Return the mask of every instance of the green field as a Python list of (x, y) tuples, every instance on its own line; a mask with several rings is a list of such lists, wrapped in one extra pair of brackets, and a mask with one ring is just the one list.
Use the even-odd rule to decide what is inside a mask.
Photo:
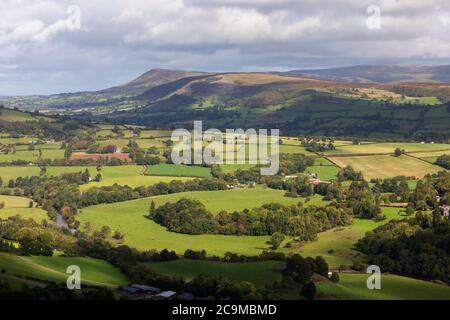
[[(127, 165), (123, 166), (105, 166), (101, 168), (100, 173), (103, 179), (99, 182), (90, 182), (89, 184), (81, 185), (79, 189), (83, 191), (93, 187), (107, 186), (115, 184), (123, 185), (127, 185), (131, 187), (148, 186), (160, 182), (169, 182), (173, 180), (180, 180), (184, 181), (190, 179), (188, 178), (167, 176), (149, 176), (143, 175), (144, 167), (136, 165)], [(48, 167), (47, 174), (56, 176), (66, 172), (83, 172), (87, 167)], [(97, 174), (96, 167), (88, 167), (92, 179)]]
[(413, 176), (417, 178), (422, 178), (427, 174), (436, 173), (444, 169), (416, 158), (405, 155), (399, 157), (395, 157), (390, 155), (375, 155), (373, 156), (334, 157), (329, 157), (330, 160), (340, 167), (350, 166), (356, 170), (360, 171), (364, 174), (364, 178), (367, 180), (374, 178), (386, 178), (398, 176)]
[(309, 173), (313, 173), (317, 174), (318, 178), (322, 180), (333, 180), (337, 179), (337, 175), (340, 169), (336, 166), (328, 165), (321, 165), (323, 166), (317, 165), (319, 166), (312, 166), (307, 168), (305, 172)]
[(322, 256), (327, 261), (331, 268), (336, 268), (341, 265), (350, 266), (352, 265), (352, 260), (356, 258), (361, 257), (361, 253), (357, 252), (353, 248), (357, 241), (363, 237), (365, 233), (374, 229), (377, 227), (386, 223), (390, 220), (397, 218), (404, 218), (398, 214), (401, 209), (389, 207), (383, 207), (382, 212), (386, 215), (387, 219), (380, 222), (376, 222), (372, 220), (362, 219), (354, 219), (353, 224), (347, 227), (343, 227), (332, 229), (321, 233), (320, 232), (316, 241), (310, 242), (299, 248), (300, 254), (311, 257)]
[(48, 218), (47, 212), (40, 208), (29, 208), (30, 199), (23, 197), (0, 195), (0, 202), (5, 202), (5, 207), (2, 209), (0, 209), (0, 219), (6, 219), (10, 217), (18, 215), (25, 219), (33, 219), (38, 222), (40, 222), (43, 220), (47, 220)]
[(0, 176), (3, 180), (3, 184), (7, 184), (10, 179), (16, 180), (19, 177), (35, 176), (38, 176), (40, 172), (39, 168), (35, 166), (0, 166)]
[(194, 166), (181, 165), (165, 164), (160, 164), (158, 165), (148, 166), (148, 169), (146, 173), (148, 175), (174, 176), (197, 177), (207, 177), (205, 178), (211, 177), (211, 172), (210, 168), (206, 167)]
[[(126, 165), (122, 166), (103, 166), (100, 172), (102, 176), (102, 181), (98, 182), (90, 182), (89, 184), (81, 185), (79, 189), (85, 190), (95, 186), (105, 186), (112, 185), (116, 183), (120, 185), (128, 185), (131, 187), (146, 186), (161, 182), (169, 182), (173, 180), (180, 180), (184, 181), (190, 179), (189, 177), (161, 176), (147, 176), (142, 174), (144, 169), (144, 166), (132, 165)], [(39, 168), (35, 166), (5, 166), (0, 168), (0, 176), (3, 180), (5, 185), (10, 179), (17, 179), (18, 177), (35, 176), (39, 176), (40, 172)], [(65, 173), (83, 172), (88, 169), (92, 178), (97, 174), (96, 167), (70, 166), (47, 167), (47, 176), (58, 176)]]
[[(160, 140), (152, 139), (140, 139), (134, 138), (130, 136), (131, 139), (135, 140), (139, 147), (145, 149), (147, 149), (154, 146), (160, 149), (164, 148), (164, 144)], [(121, 149), (127, 146), (129, 142), (130, 139), (126, 138), (127, 139), (112, 139), (98, 141), (100, 146), (114, 145)]]
[(0, 108), (0, 120), (5, 121), (15, 122), (16, 121), (35, 121), (39, 118), (31, 115), (27, 113), (15, 110), (3, 108)]
[[(37, 148), (36, 150), (30, 151), (29, 150), (17, 151), (14, 153), (0, 154), (0, 163), (8, 163), (14, 161), (21, 160), (31, 162), (37, 161), (39, 157), (39, 152)], [(59, 149), (41, 149), (42, 153), (41, 159), (63, 159), (65, 150)]]
[[(125, 243), (140, 250), (168, 248), (182, 254), (186, 249), (199, 250), (205, 249), (209, 255), (222, 255), (228, 251), (251, 255), (259, 254), (263, 250), (271, 248), (267, 243), (269, 237), (209, 235), (189, 235), (170, 232), (146, 217), (152, 199), (158, 206), (170, 201), (176, 201), (183, 197), (187, 197), (200, 200), (214, 213), (224, 210), (232, 211), (255, 207), (263, 204), (276, 201), (286, 204), (295, 204), (302, 199), (283, 198), (284, 191), (278, 190), (257, 188), (253, 189), (242, 189), (226, 191), (188, 192), (140, 199), (110, 204), (103, 204), (84, 208), (77, 218), (83, 224), (89, 221), (95, 229), (99, 229), (103, 226), (110, 226), (112, 230), (119, 230), (125, 234)], [(314, 197), (310, 204), (317, 204), (322, 202), (319, 197)]]
[(191, 260), (183, 259), (164, 262), (155, 262), (147, 263), (155, 272), (170, 276), (175, 275), (183, 277), (185, 280), (190, 281), (196, 276), (201, 274), (207, 276), (220, 276), (234, 282), (248, 281), (253, 283), (257, 287), (263, 287), (266, 285), (270, 285), (281, 280), (281, 272), (285, 265), (285, 262), (273, 261), (254, 262), (244, 263), (229, 263), (214, 261)]
[(27, 277), (35, 279), (60, 283), (65, 283), (69, 275), (66, 272), (68, 266), (75, 265), (79, 266), (81, 270), (81, 285), (88, 285), (114, 287), (127, 284), (128, 280), (117, 268), (102, 260), (84, 257), (69, 257), (55, 256), (51, 257), (37, 256), (29, 256), (25, 257), (4, 253), (0, 253), (0, 268), (5, 270), (5, 275)]
[(224, 173), (233, 173), (237, 171), (238, 170), (248, 170), (256, 166), (255, 164), (224, 164), (219, 166)]
[(369, 275), (365, 274), (355, 274), (339, 273), (340, 282), (336, 284), (329, 281), (325, 281), (316, 283), (317, 289), (318, 299), (328, 299), (351, 300), (355, 299), (378, 300), (380, 299), (387, 300), (450, 300), (450, 287), (429, 282), (395, 275), (381, 274), (381, 290), (368, 290), (366, 282)]

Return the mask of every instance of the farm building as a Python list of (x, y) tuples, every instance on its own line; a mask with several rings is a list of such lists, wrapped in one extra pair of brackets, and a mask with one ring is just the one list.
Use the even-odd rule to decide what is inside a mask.
[(148, 294), (149, 293), (157, 294), (161, 292), (162, 291), (158, 288), (150, 286), (144, 285), (135, 284), (131, 286), (137, 289), (144, 293)]
[(154, 297), (155, 299), (168, 300), (172, 299), (176, 296), (176, 292), (172, 291), (164, 291)]

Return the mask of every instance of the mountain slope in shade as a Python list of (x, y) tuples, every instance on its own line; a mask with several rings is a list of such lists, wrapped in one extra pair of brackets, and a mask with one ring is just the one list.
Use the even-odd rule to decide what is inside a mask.
[(287, 72), (287, 74), (300, 76), (339, 81), (355, 82), (360, 83), (380, 83), (403, 82), (450, 82), (450, 65), (444, 66), (434, 66), (412, 65), (403, 66), (385, 65), (363, 65), (338, 68), (311, 70), (295, 70)]
[(164, 69), (152, 69), (133, 80), (125, 84), (100, 91), (100, 93), (107, 93), (111, 94), (115, 93), (134, 94), (138, 95), (143, 93), (148, 90), (180, 79), (205, 75), (210, 74), (205, 72), (189, 71), (172, 70)]

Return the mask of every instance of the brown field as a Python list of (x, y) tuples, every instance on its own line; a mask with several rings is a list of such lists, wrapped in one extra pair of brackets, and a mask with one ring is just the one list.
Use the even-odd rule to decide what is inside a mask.
[(413, 176), (417, 178), (421, 178), (429, 173), (436, 173), (444, 169), (426, 162), (406, 155), (398, 157), (396, 157), (389, 155), (375, 155), (373, 156), (338, 157), (329, 157), (328, 159), (340, 167), (350, 166), (354, 168), (354, 169), (363, 173), (366, 180), (369, 180), (373, 178), (386, 178), (398, 176)]

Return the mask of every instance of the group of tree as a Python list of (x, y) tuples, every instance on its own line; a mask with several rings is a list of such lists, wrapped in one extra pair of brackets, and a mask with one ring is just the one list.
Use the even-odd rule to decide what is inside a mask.
[(149, 217), (159, 224), (167, 227), (170, 231), (189, 234), (206, 234), (249, 235), (254, 236), (271, 235), (278, 233), (295, 237), (300, 241), (314, 240), (318, 233), (335, 227), (349, 225), (352, 221), (352, 215), (350, 210), (330, 205), (323, 207), (303, 207), (302, 202), (297, 205), (285, 206), (278, 204), (267, 204), (262, 207), (229, 213), (221, 210), (217, 215), (213, 215), (200, 201), (183, 198), (174, 203), (167, 203), (150, 211)]
[(371, 264), (376, 264), (384, 271), (412, 275), (429, 279), (437, 279), (450, 283), (450, 222), (448, 218), (442, 216), (439, 210), (435, 210), (433, 214), (418, 212), (414, 218), (392, 221), (366, 234), (364, 238), (358, 241), (357, 246), (358, 250), (368, 255), (368, 259)]
[(174, 180), (167, 183), (166, 182), (162, 182), (146, 187), (144, 186), (133, 188), (116, 184), (110, 186), (94, 187), (87, 190), (81, 195), (79, 205), (80, 207), (84, 207), (104, 203), (110, 203), (124, 201), (146, 197), (184, 192), (189, 191), (208, 191), (227, 190), (227, 184), (223, 181), (216, 179), (194, 179), (186, 181)]
[(307, 151), (314, 152), (322, 152), (336, 149), (334, 145), (334, 140), (332, 139), (324, 138), (320, 139), (312, 138), (305, 138), (301, 140), (301, 145), (306, 148)]

